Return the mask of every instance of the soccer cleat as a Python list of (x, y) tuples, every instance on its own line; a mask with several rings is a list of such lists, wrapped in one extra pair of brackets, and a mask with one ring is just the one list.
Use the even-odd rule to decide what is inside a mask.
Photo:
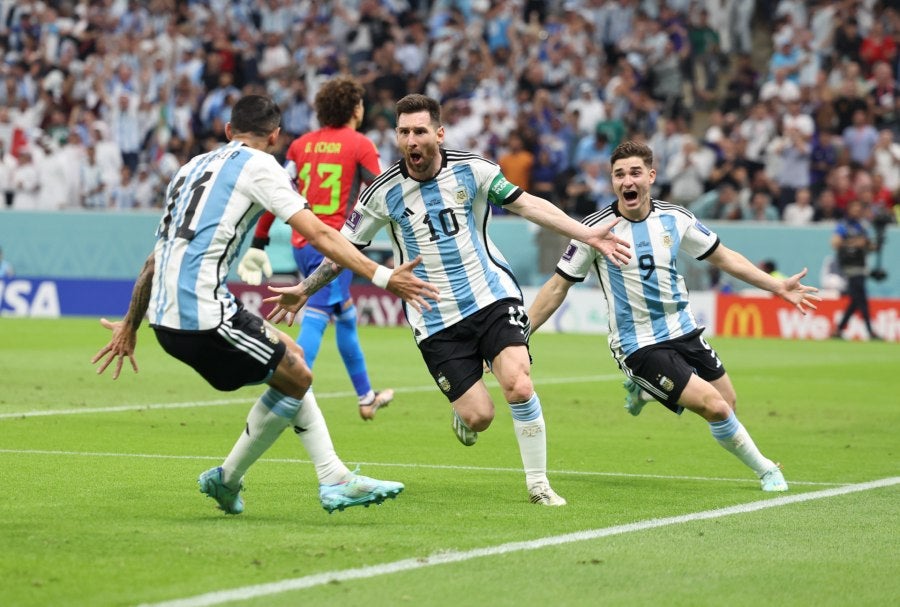
[(643, 406), (650, 401), (641, 398), (642, 387), (630, 379), (628, 379), (623, 383), (623, 387), (627, 390), (625, 409), (633, 416), (637, 416), (641, 413)]
[(766, 492), (784, 492), (788, 491), (788, 485), (785, 480), (781, 470), (781, 465), (776, 463), (774, 467), (765, 472), (760, 479), (761, 485), (761, 489)]
[(388, 498), (394, 499), (405, 488), (402, 483), (391, 481), (383, 481), (363, 476), (353, 472), (351, 478), (347, 481), (333, 485), (320, 485), (319, 495), (322, 506), (330, 515), (334, 510), (343, 511), (346, 507), (359, 506), (367, 507), (372, 504), (380, 504)]
[(452, 427), (458, 439), (463, 445), (468, 446), (474, 445), (478, 437), (478, 433), (470, 429), (461, 419), (458, 415), (455, 410), (453, 410)]
[(359, 404), (359, 413), (361, 418), (366, 421), (374, 419), (376, 412), (383, 407), (387, 407), (394, 397), (394, 389), (387, 389), (375, 392), (373, 401), (367, 405)]
[(239, 514), (243, 512), (244, 507), (240, 492), (242, 488), (242, 483), (235, 489), (230, 488), (222, 482), (223, 471), (221, 467), (216, 467), (204, 472), (199, 476), (198, 481), (200, 491), (210, 497), (216, 500), (219, 508), (227, 514)]
[(563, 506), (567, 504), (567, 501), (556, 493), (547, 483), (540, 483), (533, 486), (529, 489), (531, 503), (547, 506)]

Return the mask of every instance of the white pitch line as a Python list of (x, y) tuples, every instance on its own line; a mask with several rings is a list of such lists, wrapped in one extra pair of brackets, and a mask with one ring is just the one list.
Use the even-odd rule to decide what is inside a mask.
[[(0, 413), (0, 419), (16, 419), (48, 416), (99, 413), (113, 413), (131, 411), (178, 409), (229, 405), (238, 404), (252, 404), (253, 396), (242, 398), (235, 398), (185, 402), (125, 405), (106, 407), (95, 407), (74, 409), (40, 410)], [(586, 383), (617, 380), (621, 378), (620, 374), (610, 375), (589, 376), (562, 378), (534, 379), (536, 385), (549, 385), (569, 383)], [(335, 392), (315, 393), (318, 399), (330, 399), (356, 397), (356, 392)], [(394, 393), (420, 393), (436, 390), (434, 385), (396, 388)], [(488, 382), (496, 383), (490, 376)]]
[(657, 519), (651, 519), (628, 524), (577, 532), (525, 541), (513, 542), (464, 551), (443, 552), (424, 557), (417, 557), (376, 565), (321, 573), (269, 583), (212, 592), (185, 598), (145, 605), (140, 607), (208, 607), (234, 601), (246, 600), (325, 585), (331, 583), (370, 578), (429, 567), (466, 561), (478, 558), (527, 551), (608, 537), (628, 533), (741, 514), (745, 514), (777, 507), (887, 487), (900, 484), (900, 477), (892, 477), (874, 481), (841, 487), (756, 501), (729, 507)]
[[(103, 452), (87, 452), (52, 450), (0, 449), (0, 454), (37, 455), (125, 458), (189, 460), (206, 460), (221, 461), (221, 456), (151, 454)], [(748, 482), (757, 483), (756, 478), (732, 478), (608, 472), (569, 470), (548, 470), (549, 474), (558, 475), (639, 478), (665, 480), (692, 480), (696, 481), (742, 483)], [(521, 474), (521, 468), (412, 463), (348, 461), (351, 465), (420, 469), (495, 472)], [(258, 463), (312, 464), (310, 460), (291, 458), (262, 458)], [(791, 479), (790, 484), (795, 485), (820, 486), (843, 486), (847, 483), (800, 481)]]

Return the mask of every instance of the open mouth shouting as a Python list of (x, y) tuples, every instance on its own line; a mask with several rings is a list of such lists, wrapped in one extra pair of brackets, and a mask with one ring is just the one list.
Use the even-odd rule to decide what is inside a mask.
[(637, 202), (639, 196), (637, 190), (627, 190), (622, 192), (622, 196), (625, 201), (629, 203)]

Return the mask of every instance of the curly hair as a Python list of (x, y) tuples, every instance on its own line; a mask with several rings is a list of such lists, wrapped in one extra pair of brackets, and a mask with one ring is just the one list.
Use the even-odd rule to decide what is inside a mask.
[(351, 120), (358, 105), (363, 99), (365, 92), (363, 86), (353, 79), (346, 77), (339, 77), (328, 81), (321, 88), (315, 96), (314, 105), (317, 118), (321, 126), (336, 128), (344, 126)]

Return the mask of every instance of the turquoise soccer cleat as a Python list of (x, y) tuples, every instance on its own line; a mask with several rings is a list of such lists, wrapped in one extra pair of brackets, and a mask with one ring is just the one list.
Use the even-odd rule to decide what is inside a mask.
[(769, 492), (784, 492), (788, 491), (788, 485), (785, 480), (782, 472), (780, 468), (780, 464), (776, 464), (774, 467), (765, 472), (760, 479), (762, 491)]
[(201, 492), (216, 500), (218, 507), (226, 513), (235, 515), (243, 512), (244, 507), (240, 492), (242, 488), (242, 483), (235, 489), (226, 486), (222, 480), (223, 471), (221, 467), (217, 467), (206, 471), (201, 474), (198, 479), (199, 488)]
[(387, 499), (395, 499), (405, 488), (402, 483), (375, 479), (360, 475), (354, 472), (350, 480), (332, 485), (320, 485), (320, 500), (323, 507), (329, 514), (336, 510), (341, 511), (348, 507), (359, 506), (367, 507), (372, 504), (380, 504)]

